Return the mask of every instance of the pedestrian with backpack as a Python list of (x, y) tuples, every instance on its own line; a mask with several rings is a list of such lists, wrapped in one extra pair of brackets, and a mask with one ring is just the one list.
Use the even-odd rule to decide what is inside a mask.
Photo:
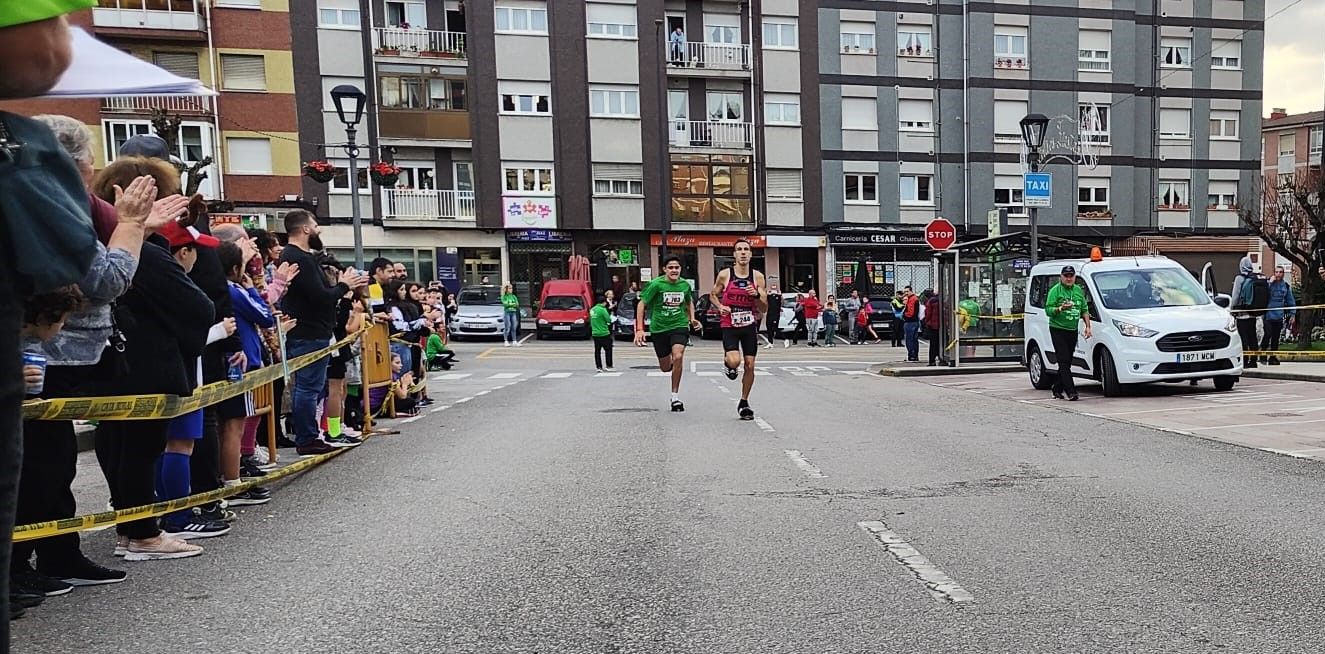
[(1257, 331), (1257, 321), (1265, 312), (1270, 302), (1270, 287), (1267, 279), (1255, 271), (1255, 266), (1249, 256), (1244, 256), (1239, 263), (1240, 274), (1235, 278), (1231, 294), (1231, 305), (1244, 353), (1244, 368), (1251, 369), (1258, 367), (1258, 357), (1245, 355), (1246, 352), (1255, 352), (1258, 346)]
[[(1273, 279), (1269, 281), (1269, 298), (1268, 307), (1262, 319), (1262, 332), (1261, 351), (1274, 353), (1279, 350), (1281, 336), (1286, 319), (1295, 315), (1296, 302), (1290, 285), (1284, 278), (1287, 270), (1282, 266), (1276, 266)], [(1268, 354), (1266, 364), (1279, 366), (1280, 362), (1275, 354)]]

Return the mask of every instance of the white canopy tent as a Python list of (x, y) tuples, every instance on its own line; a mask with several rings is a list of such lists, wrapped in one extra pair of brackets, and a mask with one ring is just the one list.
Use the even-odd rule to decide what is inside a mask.
[(44, 96), (50, 98), (99, 98), (117, 96), (213, 96), (217, 94), (197, 80), (175, 75), (149, 62), (142, 60), (98, 40), (80, 28), (71, 28), (73, 57), (71, 64), (55, 87)]

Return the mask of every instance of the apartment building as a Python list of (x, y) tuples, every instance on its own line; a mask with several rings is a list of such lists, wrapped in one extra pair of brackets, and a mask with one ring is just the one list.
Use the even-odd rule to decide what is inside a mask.
[[(972, 237), (983, 233), (987, 211), (1005, 207), (1013, 227), (1028, 223), (1021, 190), (1024, 159), (1018, 121), (1032, 111), (1052, 118), (1044, 169), (1054, 174), (1052, 207), (1038, 211), (1042, 232), (1106, 243), (1117, 251), (1189, 251), (1184, 257), (1229, 256), (1247, 250), (1236, 210), (1253, 192), (1259, 145), (1264, 3), (1259, 0), (1066, 1), (1051, 4), (1022, 2), (872, 2), (861, 0), (820, 1), (818, 33), (840, 41), (820, 48), (823, 218), (838, 275), (859, 259), (879, 262), (899, 284), (927, 275), (921, 225), (943, 215)], [(1200, 235), (1199, 239), (1167, 238), (1163, 234)], [(1192, 198), (1219, 198), (1204, 204)]]
[[(1262, 123), (1263, 154), (1261, 171), (1263, 183), (1267, 185), (1284, 186), (1307, 174), (1320, 174), (1322, 165), (1323, 136), (1325, 132), (1325, 112), (1320, 111), (1290, 115), (1284, 109), (1274, 108)], [(1286, 266), (1291, 275), (1294, 271), (1292, 264), (1261, 244), (1261, 261)], [(1266, 270), (1272, 266), (1262, 265)]]
[(213, 98), (179, 97), (117, 97), (101, 99), (38, 100), (6, 103), (5, 108), (27, 114), (58, 113), (72, 116), (91, 126), (98, 140), (95, 165), (100, 168), (117, 158), (119, 145), (134, 135), (152, 133), (152, 110), (161, 109), (182, 120), (175, 154), (188, 165), (213, 158), (197, 190), (229, 213), (229, 219), (249, 225), (270, 226), (284, 209), (298, 205), (300, 171), (288, 8), (286, 0), (103, 0), (95, 8), (70, 15), (69, 21), (106, 42), (182, 76), (198, 79), (220, 94)]

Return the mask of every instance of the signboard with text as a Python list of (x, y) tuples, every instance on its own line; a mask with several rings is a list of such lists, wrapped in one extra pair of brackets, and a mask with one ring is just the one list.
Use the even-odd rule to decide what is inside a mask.
[(1052, 184), (1051, 173), (1044, 172), (1024, 173), (1024, 207), (1051, 208)]
[(926, 226), (925, 235), (926, 242), (932, 249), (941, 251), (946, 250), (952, 246), (956, 241), (956, 230), (954, 225), (949, 221), (940, 217), (933, 220)]

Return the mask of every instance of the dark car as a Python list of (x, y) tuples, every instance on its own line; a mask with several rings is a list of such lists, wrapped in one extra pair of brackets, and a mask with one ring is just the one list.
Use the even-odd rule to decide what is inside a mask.
[(702, 295), (695, 302), (695, 313), (697, 320), (701, 323), (700, 336), (705, 339), (715, 339), (721, 337), (721, 315), (719, 310), (714, 306), (710, 295)]
[[(619, 340), (633, 340), (635, 331), (636, 313), (639, 295), (632, 292), (626, 294), (618, 301), (615, 312), (616, 318), (613, 324), (613, 336)], [(648, 332), (649, 319), (645, 317), (645, 331)]]
[(870, 315), (870, 322), (878, 336), (882, 339), (885, 334), (891, 334), (892, 322), (894, 315), (893, 308), (889, 300), (871, 299), (870, 304), (873, 311)]

